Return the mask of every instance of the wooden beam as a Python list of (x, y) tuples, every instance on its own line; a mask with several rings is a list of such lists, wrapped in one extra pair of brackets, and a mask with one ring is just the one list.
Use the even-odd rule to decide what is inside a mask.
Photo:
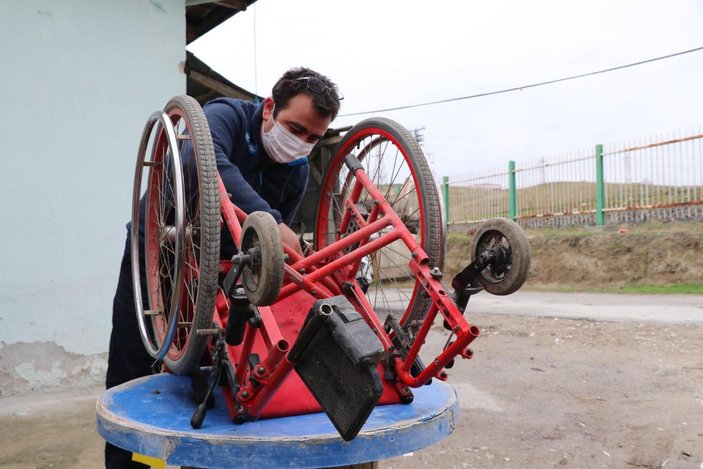
[(224, 7), (243, 11), (247, 9), (249, 3), (245, 0), (221, 0), (217, 1), (209, 0), (186, 0), (186, 7), (202, 5), (207, 4), (211, 4), (218, 5)]
[(222, 1), (213, 2), (220, 6), (221, 6), (242, 11), (246, 10), (248, 5), (245, 0), (220, 0)]
[(188, 77), (204, 86), (209, 88), (225, 96), (233, 97), (248, 100), (252, 99), (252, 96), (207, 76), (195, 70), (190, 70), (188, 73)]

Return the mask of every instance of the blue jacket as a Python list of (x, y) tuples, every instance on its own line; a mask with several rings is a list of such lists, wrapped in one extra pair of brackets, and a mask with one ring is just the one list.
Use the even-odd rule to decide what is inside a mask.
[(259, 210), (270, 212), (278, 223), (282, 222), (290, 224), (301, 202), (306, 189), (309, 170), (306, 157), (289, 164), (279, 164), (271, 161), (263, 148), (260, 138), (263, 104), (256, 104), (231, 98), (217, 98), (207, 103), (203, 108), (211, 131), (218, 170), (228, 192), (232, 194), (232, 202), (247, 213)]
[[(303, 198), (307, 185), (309, 170), (307, 157), (288, 164), (280, 164), (272, 161), (266, 153), (260, 139), (263, 105), (232, 98), (217, 98), (205, 104), (203, 109), (209, 125), (212, 137), (218, 171), (226, 189), (231, 195), (232, 202), (247, 213), (260, 210), (270, 213), (278, 223), (291, 223)], [(233, 248), (228, 229), (224, 229), (222, 233), (223, 253), (231, 254)], [(140, 239), (143, 243), (144, 227), (145, 201), (143, 197), (140, 213)], [(127, 226), (127, 233), (126, 253), (130, 250), (131, 221)], [(181, 154), (184, 159), (188, 158), (187, 154)]]

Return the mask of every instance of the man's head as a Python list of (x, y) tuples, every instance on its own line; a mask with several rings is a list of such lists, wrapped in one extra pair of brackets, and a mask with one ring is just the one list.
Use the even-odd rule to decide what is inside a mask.
[[(307, 68), (296, 68), (288, 71), (278, 80), (272, 91), (272, 96), (265, 99), (262, 117), (262, 135), (267, 153), (276, 161), (287, 162), (307, 154), (314, 144), (320, 140), (339, 110), (340, 96), (335, 84), (326, 77)], [(273, 128), (280, 125), (278, 129)]]
[(331, 121), (336, 118), (340, 105), (340, 95), (335, 84), (327, 77), (308, 68), (299, 67), (289, 70), (282, 76), (274, 86), (272, 92), (272, 97), (276, 105), (274, 119), (279, 111), (288, 107), (289, 101), (297, 95), (304, 94), (312, 98), (313, 106), (321, 117), (330, 117)]

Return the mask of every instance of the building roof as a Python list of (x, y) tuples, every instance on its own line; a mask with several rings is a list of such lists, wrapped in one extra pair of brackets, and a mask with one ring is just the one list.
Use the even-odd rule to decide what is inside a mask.
[(237, 13), (245, 10), (257, 0), (225, 0), (219, 1), (195, 0), (186, 0), (186, 42), (187, 44), (200, 37), (233, 16)]
[[(190, 52), (186, 52), (186, 63), (184, 71), (187, 77), (186, 93), (192, 96), (202, 104), (217, 97), (226, 96), (244, 99), (253, 100), (260, 97), (234, 84), (216, 72)], [(245, 10), (257, 0), (227, 0), (214, 2), (203, 0), (186, 0), (186, 44), (187, 44), (202, 36), (239, 12)]]

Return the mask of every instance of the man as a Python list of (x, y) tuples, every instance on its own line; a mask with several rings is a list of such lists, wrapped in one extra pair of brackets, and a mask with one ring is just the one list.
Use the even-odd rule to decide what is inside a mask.
[[(211, 131), (219, 174), (235, 205), (248, 213), (259, 210), (268, 211), (278, 223), (282, 242), (302, 254), (298, 237), (289, 226), (302, 200), (307, 185), (308, 173), (307, 155), (324, 134), (339, 110), (340, 96), (335, 84), (326, 77), (307, 68), (295, 68), (286, 72), (273, 87), (272, 95), (259, 104), (231, 98), (218, 98), (206, 104), (203, 109)], [(137, 324), (132, 288), (129, 225), (128, 235), (113, 307), (113, 327), (110, 342), (106, 387), (109, 388), (151, 373), (153, 359), (143, 348)], [(107, 469), (138, 468), (149, 467), (131, 461), (131, 453), (107, 443), (105, 453), (105, 461)], [(224, 238), (222, 252), (226, 257), (235, 251), (231, 239)]]

